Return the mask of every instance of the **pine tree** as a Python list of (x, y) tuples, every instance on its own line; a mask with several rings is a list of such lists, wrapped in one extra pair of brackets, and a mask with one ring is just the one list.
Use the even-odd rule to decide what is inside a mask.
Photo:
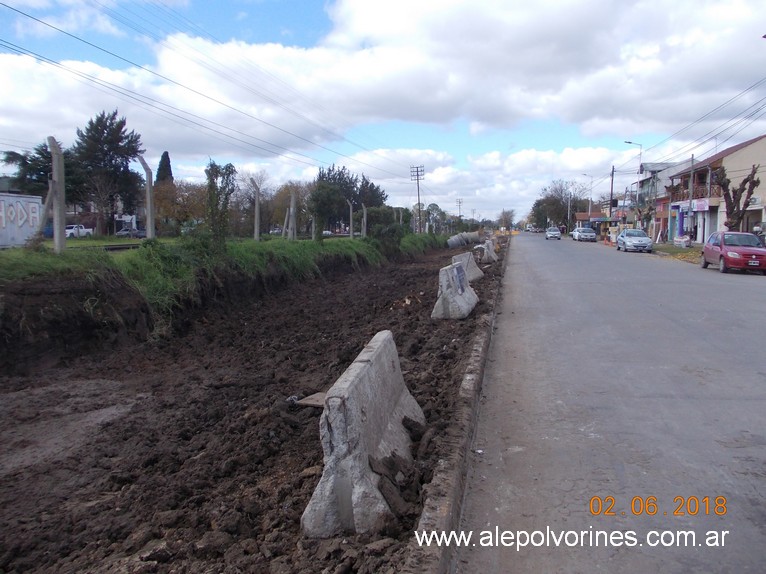
[(164, 151), (162, 155), (157, 169), (155, 181), (155, 185), (165, 182), (173, 183), (174, 181), (169, 155), (168, 151)]

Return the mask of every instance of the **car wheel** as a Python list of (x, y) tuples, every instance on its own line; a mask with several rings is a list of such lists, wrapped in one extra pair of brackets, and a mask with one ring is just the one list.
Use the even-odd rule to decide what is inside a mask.
[(704, 269), (708, 268), (709, 263), (706, 260), (703, 253), (700, 258), (700, 266), (703, 270)]
[(720, 273), (727, 273), (728, 269), (726, 266), (724, 257), (719, 258), (719, 265), (718, 269)]
[(618, 252), (620, 251), (620, 247), (619, 243), (617, 243), (616, 248)]

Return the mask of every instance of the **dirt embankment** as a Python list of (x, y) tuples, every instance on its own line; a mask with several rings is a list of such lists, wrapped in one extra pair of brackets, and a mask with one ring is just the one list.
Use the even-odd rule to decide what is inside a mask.
[[(438, 431), (448, 426), (471, 341), (494, 300), (503, 261), (482, 267), (486, 276), (473, 285), (481, 300), (471, 317), (462, 321), (431, 321), (440, 270), (456, 251), (435, 251), (414, 260), (376, 269), (325, 268), (321, 279), (270, 290), (240, 286), (212, 288), (204, 304), (176, 322), (178, 333), (168, 338), (147, 341), (152, 325), (144, 302), (127, 286), (114, 279), (98, 285), (81, 279), (3, 289), (1, 333), (6, 363), (17, 367), (14, 375), (4, 368), (0, 379), (0, 572), (394, 572), (400, 566), (420, 508), (420, 487), (429, 480), (442, 448)], [(321, 474), (322, 453), (318, 435), (319, 409), (295, 407), (289, 399), (328, 389), (378, 330), (393, 331), (406, 383), (425, 412), (430, 440), (409, 472), (410, 481), (402, 490), (398, 521), (377, 537), (354, 536), (320, 541), (301, 538), (299, 519)]]

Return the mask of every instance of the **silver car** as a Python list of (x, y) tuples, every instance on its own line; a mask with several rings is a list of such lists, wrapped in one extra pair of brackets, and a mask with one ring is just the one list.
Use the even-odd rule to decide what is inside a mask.
[(560, 240), (561, 238), (561, 233), (559, 229), (555, 227), (549, 227), (548, 229), (547, 227), (545, 234), (545, 238), (546, 240), (551, 239), (555, 239)]
[(622, 249), (626, 252), (631, 251), (640, 251), (650, 253), (652, 252), (653, 246), (652, 241), (644, 231), (639, 229), (625, 229), (617, 236), (616, 247), (618, 251)]

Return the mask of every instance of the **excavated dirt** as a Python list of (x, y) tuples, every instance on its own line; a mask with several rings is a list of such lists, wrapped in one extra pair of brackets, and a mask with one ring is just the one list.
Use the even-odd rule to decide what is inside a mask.
[[(203, 311), (198, 307), (174, 323), (182, 331), (164, 339), (146, 338), (152, 327), (145, 305), (128, 286), (115, 280), (99, 283), (76, 279), (3, 287), (0, 309), (0, 344), (6, 347), (0, 389), (0, 574), (21, 572), (230, 573), (362, 573), (395, 572), (401, 565), (421, 508), (421, 491), (442, 453), (438, 432), (447, 427), (474, 335), (486, 326), (481, 317), (492, 311), (503, 261), (481, 266), (486, 276), (473, 284), (481, 301), (468, 320), (436, 321), (429, 318), (436, 299), (438, 271), (457, 251), (439, 251), (378, 269), (326, 269), (321, 278), (265, 293), (260, 289), (243, 298), (241, 287), (212, 294)], [(328, 389), (374, 335), (384, 328), (393, 331), (406, 383), (426, 414), (426, 428), (413, 429), (415, 466), (405, 469), (408, 480), (394, 494), (397, 519), (378, 535), (309, 540), (300, 535), (300, 517), (322, 473), (322, 454), (318, 432), (320, 409), (295, 406), (295, 399)]]

